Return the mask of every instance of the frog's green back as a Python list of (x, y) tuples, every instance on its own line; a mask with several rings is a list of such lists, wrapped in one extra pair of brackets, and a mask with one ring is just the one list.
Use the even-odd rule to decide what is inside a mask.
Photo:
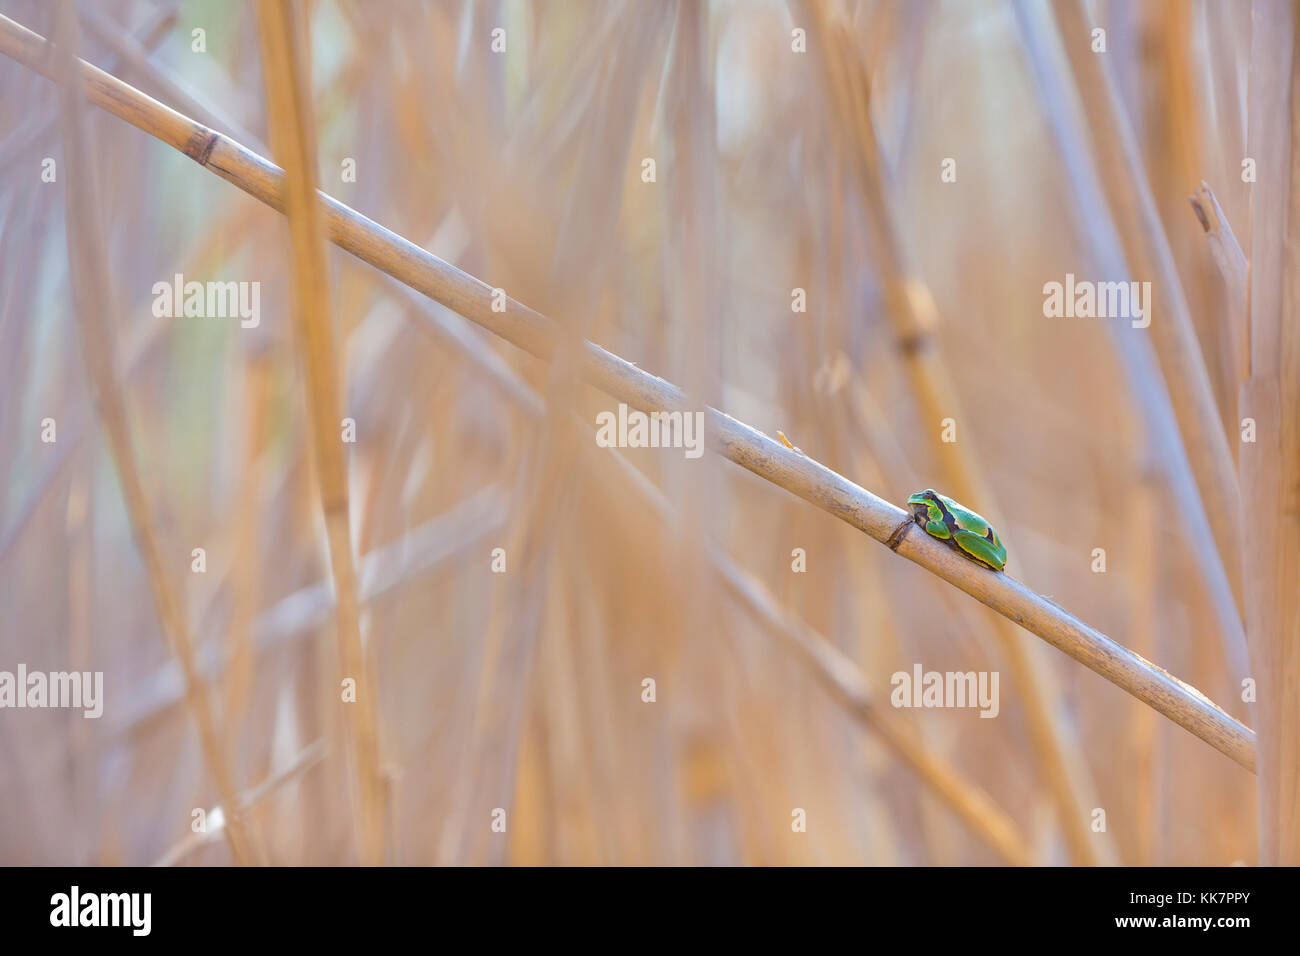
[[(961, 505), (949, 497), (940, 494), (938, 496), (951, 514), (957, 519), (959, 524), (966, 529), (980, 535), (986, 535), (992, 529), (988, 521), (980, 515)], [(993, 532), (994, 540), (997, 540), (996, 532)]]

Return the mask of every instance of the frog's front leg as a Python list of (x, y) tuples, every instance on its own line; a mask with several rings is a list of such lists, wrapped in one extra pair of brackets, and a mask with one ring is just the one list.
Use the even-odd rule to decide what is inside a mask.
[(928, 517), (923, 520), (918, 517), (918, 522), (928, 534), (941, 539), (947, 540), (951, 538), (951, 534), (947, 526), (941, 518)]
[(908, 501), (912, 506), (914, 519), (928, 534), (951, 542), (951, 534), (945, 522), (941, 509), (934, 503), (926, 500), (920, 495), (915, 495)]

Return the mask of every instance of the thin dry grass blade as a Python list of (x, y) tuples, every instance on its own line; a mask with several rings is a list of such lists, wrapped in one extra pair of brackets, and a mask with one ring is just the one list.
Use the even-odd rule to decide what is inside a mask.
[(1296, 502), (1300, 479), (1300, 335), (1300, 173), (1297, 168), (1300, 127), (1300, 15), (1293, 4), (1265, 0), (1253, 6), (1249, 149), (1258, 166), (1251, 239), (1250, 306), (1250, 376), (1242, 386), (1239, 414), (1256, 422), (1257, 441), (1243, 445), (1239, 461), (1245, 500), (1268, 503), (1267, 520), (1256, 521), (1242, 540), (1247, 582), (1247, 627), (1254, 671), (1258, 678), (1260, 864), (1300, 866), (1300, 591), (1300, 503)]

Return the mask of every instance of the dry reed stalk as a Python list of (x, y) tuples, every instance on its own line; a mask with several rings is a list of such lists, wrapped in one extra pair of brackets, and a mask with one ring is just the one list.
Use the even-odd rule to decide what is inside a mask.
[[(1182, 189), (1157, 189), (1157, 203), (1184, 282), (1206, 363), (1212, 363), (1216, 400), (1230, 448), (1234, 451), (1236, 380), (1227, 360), (1231, 358), (1231, 335), (1236, 333), (1220, 320), (1226, 304), (1223, 289), (1208, 267), (1210, 258), (1200, 236), (1187, 227), (1183, 199), (1196, 184), (1212, 177), (1226, 179), (1225, 162), (1238, 169), (1245, 142), (1233, 144), (1233, 127), (1224, 119), (1230, 111), (1216, 100), (1213, 73), (1227, 64), (1212, 48), (1214, 41), (1208, 34), (1210, 15), (1197, 10), (1193, 4), (1174, 4), (1164, 13), (1169, 25), (1158, 24), (1156, 28), (1169, 32), (1161, 68), (1163, 87), (1148, 101), (1150, 114), (1155, 115), (1166, 89), (1174, 97), (1170, 103), (1173, 115), (1168, 124), (1175, 135), (1157, 140), (1148, 167), (1151, 184), (1168, 181), (1184, 184)], [(1228, 59), (1238, 60), (1237, 45)]]
[[(581, 580), (581, 557), (570, 552), (562, 580), (568, 585), (564, 607), (566, 628), (548, 625), (548, 634), (564, 634), (559, 643), (567, 649), (573, 692), (565, 701), (555, 701), (551, 750), (556, 756), (551, 763), (552, 789), (561, 813), (568, 815), (568, 830), (582, 833), (589, 857), (609, 865), (617, 865), (618, 860), (645, 858), (645, 852), (632, 838), (639, 814), (616, 797), (617, 767), (620, 757), (615, 729), (619, 725), (618, 684), (615, 661), (603, 651), (605, 645), (589, 595), (576, 582)], [(588, 794), (584, 806), (573, 799), (564, 800), (565, 780), (579, 774), (587, 786)], [(588, 742), (586, 753), (564, 757), (566, 732), (571, 739), (585, 735)], [(576, 729), (585, 717), (586, 731)], [(584, 696), (591, 702), (584, 710)], [(562, 724), (554, 721), (564, 716)]]
[(262, 564), (258, 545), (260, 505), (264, 478), (262, 466), (269, 439), (269, 411), (273, 375), (272, 362), (264, 353), (247, 356), (242, 368), (245, 424), (243, 462), (236, 499), (232, 551), (235, 556), (231, 569), (233, 605), (229, 636), (231, 666), (224, 687), (227, 738), (232, 748), (231, 759), (238, 766), (240, 736), (252, 686), (254, 659), (252, 634), (259, 599)]
[[(85, 364), (99, 414), (111, 450), (132, 530), (151, 585), (165, 635), (182, 668), (187, 700), (197, 726), (204, 759), (222, 801), (231, 799), (237, 790), (226, 761), (207, 691), (198, 675), (182, 593), (163, 555), (158, 533), (133, 449), (126, 403), (111, 359), (115, 354), (112, 320), (103, 303), (112, 301), (111, 284), (103, 244), (87, 136), (81, 101), (82, 91), (75, 82), (61, 83), (59, 123), (68, 173), (65, 209), (71, 283)], [(79, 62), (74, 53), (77, 45), (76, 15), (71, 2), (61, 3), (57, 15), (62, 43), (54, 49), (53, 70), (73, 78)], [(225, 835), (237, 864), (258, 861), (258, 849), (251, 843), (239, 817), (234, 815)]]
[(1206, 4), (1200, 29), (1206, 56), (1201, 69), (1209, 75), (1203, 97), (1212, 100), (1216, 129), (1206, 120), (1205, 125), (1223, 146), (1221, 158), (1213, 149), (1207, 150), (1206, 160), (1218, 160), (1217, 167), (1211, 167), (1200, 174), (1212, 179), (1229, 174), (1238, 174), (1240, 159), (1245, 153), (1247, 144), (1246, 99), (1247, 84), (1238, 69), (1242, 51), (1249, 58), (1252, 19), (1249, 5)]
[[(1006, 574), (990, 572), (957, 555), (937, 540), (910, 531), (910, 515), (814, 461), (713, 408), (705, 411), (710, 447), (735, 463), (851, 525), (1023, 627), (1149, 705), (1252, 772), (1255, 768), (1255, 734), (1185, 683), (1129, 651)], [(548, 319), (507, 296), (505, 312), (493, 312), (493, 288), (321, 193), (330, 240), (350, 253), (539, 358), (547, 360), (555, 353), (556, 330)], [(283, 210), (283, 173), (269, 161), (155, 101), (121, 81), (83, 62), (82, 79), (88, 100), (187, 155), (278, 212)], [(583, 377), (589, 384), (641, 410), (682, 410), (691, 407), (681, 390), (589, 342), (583, 344)], [(0, 17), (0, 52), (57, 82), (58, 76), (48, 63), (47, 41), (6, 17)]]
[[(1188, 188), (1201, 181), (1210, 167), (1205, 144), (1225, 145), (1210, 113), (1206, 81), (1208, 56), (1199, 49), (1197, 30), (1200, 14), (1191, 3), (1170, 3), (1157, 10), (1150, 32), (1154, 37), (1156, 76), (1154, 94), (1145, 98), (1145, 118), (1140, 123), (1150, 140), (1139, 143), (1159, 214), (1174, 260), (1180, 267), (1184, 290), (1222, 426), (1235, 464), (1238, 442), (1234, 442), (1237, 378), (1232, 364), (1234, 328), (1220, 320), (1224, 312), (1224, 293), (1209, 267), (1210, 251), (1192, 229), (1188, 229), (1182, 202)], [(1158, 188), (1159, 183), (1183, 183), (1182, 188)]]
[[(665, 226), (663, 306), (669, 316), (713, 316), (719, 313), (720, 236), (716, 98), (713, 85), (716, 68), (710, 40), (710, 10), (707, 4), (679, 4), (671, 20), (657, 105), (665, 142), (671, 142), (674, 160), (657, 202)], [(679, 634), (716, 634), (725, 627), (713, 591), (706, 542), (717, 525), (725, 494), (720, 463), (707, 458), (693, 463), (674, 455), (663, 461), (661, 479), (669, 499), (678, 503), (680, 522), (669, 525), (670, 561), (678, 570), (680, 619), (672, 629)], [(725, 706), (690, 708), (679, 715), (679, 734), (685, 745), (676, 751), (679, 778), (689, 783), (679, 793), (692, 853), (715, 840), (734, 863), (738, 858), (736, 835), (717, 826), (718, 809), (744, 788), (736, 776), (734, 727)], [(687, 393), (716, 402), (724, 364), (719, 322), (664, 322), (661, 329), (663, 360), (677, 370)], [(679, 668), (699, 685), (718, 689), (719, 700), (728, 700), (731, 675), (717, 672), (716, 656), (701, 642), (686, 640), (680, 647)], [(799, 759), (814, 759), (826, 739), (821, 736)], [(619, 218), (616, 209), (607, 226), (613, 239)], [(581, 301), (574, 301), (576, 310), (589, 311)], [(619, 183), (628, 182), (620, 164)]]
[(350, 533), (347, 463), (339, 431), (341, 405), (328, 266), (319, 205), (316, 200), (316, 150), (310, 98), (311, 86), (291, 0), (258, 6), (267, 102), (275, 147), (284, 159), (284, 204), (291, 235), (297, 335), (304, 373), (311, 448), (336, 592), (340, 674), (355, 681), (355, 701), (344, 710), (351, 740), (356, 801), (358, 855), (364, 865), (382, 865), (384, 850), (384, 788), (379, 769), (378, 719), (374, 684), (361, 638), (356, 574)]
[[(93, 647), (93, 622), (94, 567), (92, 537), (94, 514), (89, 478), (80, 475), (71, 482), (66, 513), (66, 528), (69, 539), (68, 582), (67, 602), (69, 615), (68, 630), (69, 659), (73, 671), (94, 671)], [(91, 861), (89, 832), (82, 829), (97, 821), (100, 785), (95, 770), (100, 753), (85, 721), (74, 721), (71, 729), (70, 754), (70, 773), (72, 790), (71, 809), (77, 822), (73, 858), (78, 865), (89, 865)], [(93, 467), (93, 458), (88, 455), (85, 467), (88, 473)]]
[[(864, 65), (851, 54), (851, 39), (842, 23), (832, 21), (820, 5), (808, 4), (808, 19), (827, 54), (820, 59), (826, 69), (826, 87), (850, 131), (853, 169), (861, 183), (865, 217), (873, 238), (873, 250), (880, 260), (877, 272), (884, 288), (885, 312), (892, 326), (919, 420), (935, 425), (947, 418), (964, 421), (960, 402), (934, 338), (936, 318), (928, 291), (911, 273), (886, 195), (883, 160), (871, 118), (871, 79)], [(1040, 781), (1051, 796), (1071, 858), (1078, 866), (1113, 862), (1114, 853), (1108, 837), (1099, 838), (1087, 828), (1088, 808), (1095, 805), (1095, 785), (1077, 738), (1056, 707), (1057, 682), (1040, 648), (1028, 643), (1008, 622), (1000, 622), (994, 632), (1025, 707), (1031, 744), (1038, 763)], [(947, 492), (962, 501), (973, 501), (996, 521), (999, 513), (996, 500), (983, 477), (976, 455), (966, 445), (932, 445), (942, 466)]]
[(1239, 611), (1242, 606), (1242, 582), (1237, 544), (1242, 527), (1239, 491), (1234, 463), (1175, 262), (1155, 204), (1138, 146), (1103, 57), (1091, 51), (1089, 20), (1080, 0), (1070, 0), (1053, 7), (1059, 19), (1063, 43), (1091, 129), (1093, 152), (1109, 204), (1128, 260), (1136, 276), (1151, 278), (1153, 289), (1163, 302), (1158, 319), (1151, 319), (1150, 330), (1164, 373), (1185, 449), (1204, 500), (1206, 513)]
[(1300, 343), (1300, 256), (1300, 180), (1296, 138), (1300, 133), (1300, 17), (1292, 4), (1264, 0), (1254, 5), (1251, 65), (1249, 153), (1257, 163), (1257, 181), (1253, 188), (1250, 284), (1249, 378), (1240, 387), (1239, 415), (1255, 420), (1257, 441), (1242, 444), (1240, 467), (1244, 496), (1264, 510), (1242, 539), (1247, 585), (1247, 629), (1258, 688), (1260, 864), (1300, 866), (1300, 589), (1295, 585), (1300, 578), (1300, 444)]
[[(33, 335), (32, 323), (8, 320), (9, 315), (26, 315), (33, 306), (36, 291), (32, 288), (22, 289), (23, 283), (6, 282), (5, 294), (0, 299), (0, 379), (8, 384), (15, 394), (21, 394), (29, 373), (28, 365), (21, 360)], [(13, 203), (6, 211), (6, 227), (0, 235), (0, 263), (15, 270), (14, 275), (21, 275), (35, 255), (34, 248), (41, 245), (39, 236), (29, 237), (25, 227), (38, 206), (37, 196), (28, 196)], [(0, 566), (9, 547), (18, 537), (24, 520), (33, 510), (28, 506), (35, 496), (29, 494), (18, 510), (18, 515), (0, 533)], [(0, 419), (0, 447), (11, 448), (19, 427), (19, 415), (7, 415)], [(0, 467), (0, 501), (9, 501), (10, 469)], [(51, 454), (50, 458), (60, 464), (69, 458), (66, 448), (62, 454)], [(47, 469), (41, 477), (54, 473)]]
[[(1173, 176), (1191, 182), (1196, 181), (1205, 161), (1201, 144), (1205, 138), (1198, 127), (1203, 118), (1196, 89), (1199, 67), (1192, 54), (1195, 50), (1194, 17), (1198, 11), (1191, 3), (1169, 3), (1156, 9), (1151, 33), (1159, 47), (1155, 57), (1158, 76), (1156, 93), (1148, 107), (1150, 120), (1145, 126), (1154, 133), (1155, 142), (1149, 176), (1153, 178), (1159, 170), (1173, 170)], [(1161, 193), (1158, 203), (1169, 221), (1176, 220), (1181, 193), (1170, 190)], [(1163, 117), (1155, 113), (1157, 103), (1163, 108)]]

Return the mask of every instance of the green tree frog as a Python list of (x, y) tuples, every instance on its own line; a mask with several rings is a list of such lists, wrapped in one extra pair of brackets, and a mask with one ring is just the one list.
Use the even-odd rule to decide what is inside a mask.
[(1003, 570), (1006, 562), (1006, 551), (997, 534), (987, 520), (953, 500), (930, 489), (911, 494), (908, 500), (915, 520), (928, 534), (942, 540), (965, 556), (995, 571)]

